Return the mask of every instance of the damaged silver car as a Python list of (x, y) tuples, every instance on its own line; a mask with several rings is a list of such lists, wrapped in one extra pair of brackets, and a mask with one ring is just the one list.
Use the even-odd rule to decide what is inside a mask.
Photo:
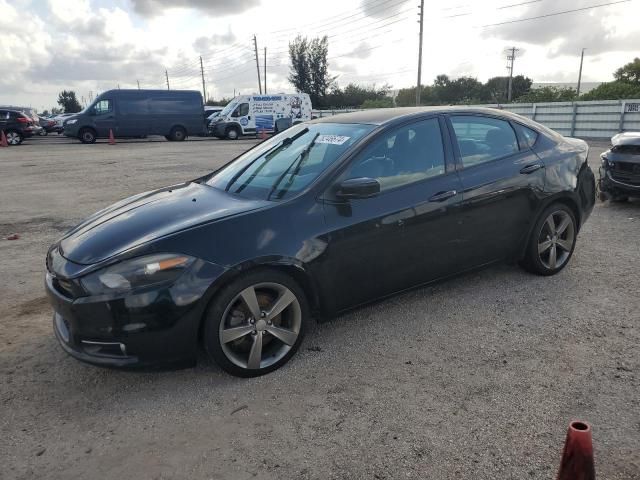
[(600, 177), (598, 182), (599, 196), (601, 201), (610, 200), (616, 202), (622, 202), (627, 201), (629, 197), (640, 197), (640, 132), (625, 132), (616, 135), (611, 139), (612, 147), (601, 155), (601, 165), (599, 171)]

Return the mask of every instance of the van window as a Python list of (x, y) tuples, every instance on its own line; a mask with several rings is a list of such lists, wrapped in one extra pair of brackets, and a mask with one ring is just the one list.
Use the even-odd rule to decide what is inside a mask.
[(102, 115), (104, 114), (113, 112), (113, 102), (109, 99), (103, 99), (105, 100), (101, 100), (95, 104), (93, 110), (94, 108), (95, 115)]
[(249, 112), (249, 104), (247, 103), (241, 103), (236, 109), (232, 115), (232, 117), (240, 117), (247, 116)]
[(195, 95), (191, 96), (181, 95), (158, 95), (150, 98), (149, 105), (149, 113), (158, 114), (194, 113), (202, 110), (198, 97)]
[(118, 103), (119, 113), (123, 115), (134, 115), (147, 114), (148, 110), (148, 101), (146, 97), (138, 96), (124, 96), (119, 98), (118, 99)]

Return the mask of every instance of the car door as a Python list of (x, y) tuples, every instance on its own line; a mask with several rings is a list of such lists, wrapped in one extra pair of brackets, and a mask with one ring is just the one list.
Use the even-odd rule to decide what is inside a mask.
[[(461, 200), (459, 180), (455, 171), (446, 167), (446, 156), (440, 123), (437, 117), (431, 117), (380, 132), (350, 163), (338, 176), (324, 198), (325, 219), (329, 232), (324, 277), (332, 280), (330, 299), (332, 309), (342, 310), (441, 276), (444, 262), (441, 256), (450, 239), (446, 236), (451, 233), (449, 214)], [(371, 178), (380, 182), (380, 193), (372, 197), (341, 200), (334, 194), (344, 180), (363, 177)]]
[(514, 127), (510, 121), (502, 117), (474, 114), (450, 114), (448, 119), (457, 161), (457, 166), (463, 190), (462, 217), (464, 228), (458, 252), (460, 260), (471, 265), (477, 265), (509, 257), (520, 248), (532, 222), (544, 190), (544, 164), (527, 145), (520, 144)]
[(108, 137), (110, 130), (113, 130), (114, 135), (119, 135), (115, 118), (114, 100), (110, 99), (102, 99), (94, 105), (92, 112), (94, 116), (94, 123), (98, 137)]

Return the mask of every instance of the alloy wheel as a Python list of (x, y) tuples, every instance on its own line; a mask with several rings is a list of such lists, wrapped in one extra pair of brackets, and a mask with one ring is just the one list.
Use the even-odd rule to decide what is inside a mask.
[(575, 237), (575, 228), (573, 220), (569, 214), (563, 210), (557, 210), (549, 215), (543, 224), (538, 239), (538, 255), (541, 263), (549, 270), (554, 270), (564, 265), (570, 256), (573, 248)]
[(302, 311), (299, 301), (293, 292), (283, 285), (271, 282), (266, 282), (249, 286), (236, 295), (226, 308), (219, 326), (219, 339), (222, 350), (229, 361), (241, 368), (253, 370), (267, 368), (282, 359), (296, 343), (300, 332), (302, 320)]
[(11, 145), (19, 145), (21, 142), (21, 138), (19, 134), (15, 132), (8, 132), (6, 135), (7, 143)]

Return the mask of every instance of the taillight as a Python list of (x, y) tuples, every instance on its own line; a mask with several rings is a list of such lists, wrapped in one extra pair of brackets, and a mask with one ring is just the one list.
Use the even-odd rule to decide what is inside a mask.
[(25, 124), (29, 123), (29, 119), (25, 117), (17, 117), (17, 122), (20, 123), (25, 123)]

